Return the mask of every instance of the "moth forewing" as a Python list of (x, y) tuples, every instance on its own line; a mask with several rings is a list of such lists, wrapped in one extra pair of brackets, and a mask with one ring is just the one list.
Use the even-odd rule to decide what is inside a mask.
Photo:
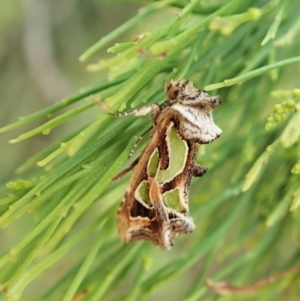
[(162, 105), (155, 104), (143, 107), (128, 113), (114, 115), (119, 116), (132, 115), (141, 116), (151, 113), (153, 122), (152, 137), (139, 158), (128, 168), (117, 176), (124, 174), (133, 168), (133, 173), (118, 213), (118, 226), (120, 235), (125, 243), (136, 240), (148, 240), (164, 249), (170, 249), (176, 236), (193, 231), (195, 227), (193, 220), (189, 214), (189, 191), (192, 177), (201, 176), (206, 172), (205, 168), (196, 164), (196, 160), (198, 144), (209, 143), (219, 137), (222, 131), (214, 123), (212, 116), (212, 110), (222, 102), (218, 96), (212, 97), (202, 90), (197, 90), (189, 80), (172, 80), (165, 88), (168, 99)]

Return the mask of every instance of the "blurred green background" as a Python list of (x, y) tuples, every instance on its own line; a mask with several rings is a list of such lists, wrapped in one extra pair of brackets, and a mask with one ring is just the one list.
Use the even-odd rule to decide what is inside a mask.
[[(267, 119), (273, 112), (273, 106), (291, 97), (291, 91), (299, 86), (299, 62), (270, 71), (239, 84), (209, 92), (220, 94), (223, 102), (214, 115), (216, 124), (223, 129), (222, 137), (212, 144), (200, 147), (198, 162), (211, 168), (205, 177), (193, 180), (190, 206), (197, 228), (194, 233), (179, 238), (171, 252), (163, 252), (149, 244), (141, 242), (124, 246), (117, 236), (115, 217), (118, 205), (126, 188), (128, 177), (119, 183), (110, 185), (93, 198), (91, 204), (82, 216), (72, 219), (85, 196), (80, 197), (68, 210), (61, 209), (62, 220), (45, 248), (41, 247), (32, 263), (33, 268), (46, 261), (60, 247), (65, 245), (82, 230), (110, 208), (108, 223), (102, 234), (103, 245), (85, 279), (78, 287), (78, 295), (88, 287), (93, 294), (103, 284), (103, 294), (110, 300), (138, 300), (142, 295), (147, 300), (160, 300), (167, 297), (177, 301), (216, 300), (258, 300), (256, 296), (264, 296), (264, 300), (275, 300), (277, 292), (285, 292), (278, 300), (295, 300), (299, 276), (291, 277), (265, 289), (261, 295), (224, 297), (216, 296), (204, 283), (207, 276), (241, 285), (249, 284), (288, 268), (299, 261), (299, 209), (292, 213), (288, 210), (291, 194), (299, 185), (299, 175), (292, 175), (291, 170), (299, 158), (299, 139), (290, 147), (279, 146), (269, 160), (259, 162), (262, 169), (253, 177), (258, 179), (247, 192), (241, 190), (246, 175), (255, 165), (267, 147), (277, 139), (295, 114), (291, 112), (271, 131), (264, 130)], [(1, 127), (48, 106), (87, 87), (98, 84), (115, 72), (101, 71), (89, 74), (85, 69), (87, 64), (118, 55), (106, 53), (106, 49), (116, 42), (129, 42), (132, 36), (152, 30), (169, 21), (179, 10), (173, 7), (160, 10), (106, 46), (83, 64), (78, 61), (79, 56), (102, 37), (136, 14), (145, 2), (126, 2), (74, 1), (2, 0), (0, 12), (0, 57), (1, 63), (0, 86), (1, 107), (0, 114)], [(259, 19), (242, 22), (228, 35), (206, 28), (184, 49), (149, 80), (141, 91), (137, 88), (134, 97), (126, 97), (127, 104), (142, 106), (145, 102), (164, 101), (163, 84), (171, 77), (180, 75), (192, 57), (185, 75), (193, 80), (198, 88), (244, 74), (254, 69), (299, 55), (299, 26), (296, 20), (296, 4), (291, 2), (261, 1), (238, 1), (232, 14), (245, 13), (251, 5), (259, 8), (273, 2), (273, 8)], [(102, 131), (109, 130), (113, 133), (114, 127), (124, 123), (124, 135), (119, 135), (107, 149), (115, 151), (117, 140), (129, 135), (126, 126), (127, 119), (108, 118), (101, 108), (94, 106), (54, 129), (48, 136), (40, 134), (15, 144), (7, 144), (9, 140), (44, 123), (46, 118), (1, 135), (1, 164), (0, 179), (3, 184), (15, 177), (14, 170), (30, 157), (57, 141), (65, 141), (65, 137), (86, 125), (92, 124), (99, 116), (110, 123), (107, 128), (99, 128), (97, 138), (102, 138)], [(56, 301), (54, 296), (62, 296), (70, 286), (79, 267), (99, 238), (99, 229), (95, 226), (93, 236), (74, 248), (45, 272), (40, 268), (41, 274), (25, 291), (23, 301), (39, 300), (45, 294), (43, 301)], [(60, 204), (64, 191), (59, 191), (54, 197), (32, 206), (0, 234), (0, 260), (7, 257), (11, 260), (4, 269), (8, 276), (21, 266), (22, 261), (42, 239), (50, 226), (46, 228), (15, 257), (12, 249), (38, 226)], [(170, 31), (159, 39), (164, 41), (180, 35), (209, 15), (208, 11), (195, 15), (182, 24), (180, 19)], [(127, 84), (148, 64), (149, 57), (139, 53), (133, 67), (128, 63)], [(275, 40), (271, 40), (262, 48), (261, 43), (282, 8), (286, 9)], [(47, 166), (45, 170), (36, 168), (25, 176), (36, 184), (34, 176), (48, 173)], [(146, 118), (132, 118), (132, 124), (138, 131), (150, 120)], [(271, 93), (281, 89), (288, 91), (288, 96), (271, 97)], [(104, 166), (92, 183), (93, 185), (109, 168)], [(26, 195), (27, 191), (10, 189), (18, 196)], [(71, 159), (66, 155), (55, 162), (64, 163)], [(208, 1), (220, 7), (228, 1)], [(273, 216), (272, 225), (266, 225), (269, 216)], [(93, 166), (94, 161), (89, 158), (84, 163)], [(159, 58), (153, 57), (152, 64), (159, 64)], [(9, 209), (9, 203), (3, 206), (1, 213)], [(98, 156), (106, 156), (105, 147)], [(191, 2), (182, 0), (182, 7)], [(104, 278), (114, 272), (112, 279)], [(147, 98), (156, 88), (157, 93)], [(76, 106), (72, 104), (63, 113)], [(207, 299), (197, 298), (206, 294)], [(82, 145), (83, 151), (90, 146)], [(62, 233), (61, 240), (55, 238)], [(286, 295), (292, 299), (281, 299)], [(145, 138), (139, 148), (146, 143)], [(88, 295), (84, 300), (90, 301)]]
[[(85, 64), (78, 62), (78, 57), (89, 47), (105, 35), (136, 14), (137, 9), (145, 4), (144, 2), (139, 3), (105, 2), (63, 0), (44, 1), (32, 0), (2, 0), (0, 6), (0, 59), (1, 63), (0, 86), (1, 107), (0, 112), (0, 127), (16, 121), (21, 117), (42, 109), (66, 97), (76, 93), (82, 88), (93, 85), (105, 77), (101, 72), (91, 74), (85, 71)], [(15, 145), (9, 145), (8, 140), (44, 122), (44, 120), (11, 132), (0, 135), (1, 155), (0, 181), (5, 182), (12, 178), (15, 170), (25, 159), (31, 156), (60, 137), (64, 137), (78, 127), (89, 123), (88, 116), (97, 114), (97, 107), (75, 118), (74, 122), (65, 124), (53, 131), (50, 136), (39, 135)], [(109, 57), (104, 49), (92, 58), (94, 62), (97, 58)], [(117, 41), (126, 40), (139, 32), (128, 32)]]

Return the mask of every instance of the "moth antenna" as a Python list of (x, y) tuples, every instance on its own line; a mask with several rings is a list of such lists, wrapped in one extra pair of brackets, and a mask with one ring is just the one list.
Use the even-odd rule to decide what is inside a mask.
[(150, 105), (144, 106), (131, 111), (120, 113), (107, 113), (110, 115), (116, 117), (122, 117), (131, 115), (140, 116), (144, 116), (150, 113), (160, 112), (160, 105), (156, 104), (152, 104)]
[(108, 115), (115, 117), (122, 117), (130, 115), (133, 115), (129, 113), (131, 112), (126, 112), (124, 113), (108, 113)]

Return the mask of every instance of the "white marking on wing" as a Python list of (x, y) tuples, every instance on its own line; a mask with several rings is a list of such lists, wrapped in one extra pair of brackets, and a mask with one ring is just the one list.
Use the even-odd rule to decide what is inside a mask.
[(176, 103), (176, 104), (173, 105), (172, 108), (173, 109), (177, 111), (184, 117), (192, 123), (196, 125), (197, 126), (197, 118), (194, 111), (196, 111), (197, 110), (193, 109), (189, 111), (188, 112), (187, 107)]
[(188, 131), (193, 133), (191, 138), (196, 138), (204, 142), (208, 142), (212, 141), (222, 134), (222, 130), (214, 123), (211, 111), (209, 110), (203, 110), (190, 107), (183, 106), (179, 104), (175, 104), (171, 107), (180, 113), (188, 122), (183, 122), (183, 128)]

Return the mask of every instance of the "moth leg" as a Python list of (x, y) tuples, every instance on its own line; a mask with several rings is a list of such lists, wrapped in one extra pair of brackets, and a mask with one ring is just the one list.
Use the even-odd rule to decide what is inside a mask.
[(153, 104), (145, 106), (128, 112), (121, 113), (117, 113), (113, 114), (114, 113), (109, 113), (109, 115), (111, 115), (115, 117), (120, 117), (132, 115), (139, 116), (144, 116), (150, 113), (153, 115), (155, 115), (161, 111), (160, 106), (157, 104)]
[(133, 154), (139, 143), (145, 136), (151, 129), (152, 131), (152, 126), (149, 128), (143, 133), (141, 135), (137, 140), (132, 148), (128, 157), (128, 159), (131, 158), (131, 157)]
[(117, 174), (111, 181), (112, 182), (118, 181), (125, 175), (135, 167), (139, 161), (139, 157), (133, 161), (130, 165), (130, 166), (126, 168)]
[(200, 177), (204, 175), (207, 171), (207, 168), (203, 166), (199, 165), (195, 163), (192, 170), (193, 177)]
[[(138, 158), (132, 162), (130, 166), (123, 170), (114, 177), (111, 181), (112, 182), (120, 180), (124, 175), (133, 169), (135, 165), (137, 165), (139, 158)], [(141, 135), (137, 140), (131, 150), (129, 154), (128, 159), (132, 156), (139, 143), (143, 138), (152, 128), (153, 127), (150, 127), (143, 133)]]

